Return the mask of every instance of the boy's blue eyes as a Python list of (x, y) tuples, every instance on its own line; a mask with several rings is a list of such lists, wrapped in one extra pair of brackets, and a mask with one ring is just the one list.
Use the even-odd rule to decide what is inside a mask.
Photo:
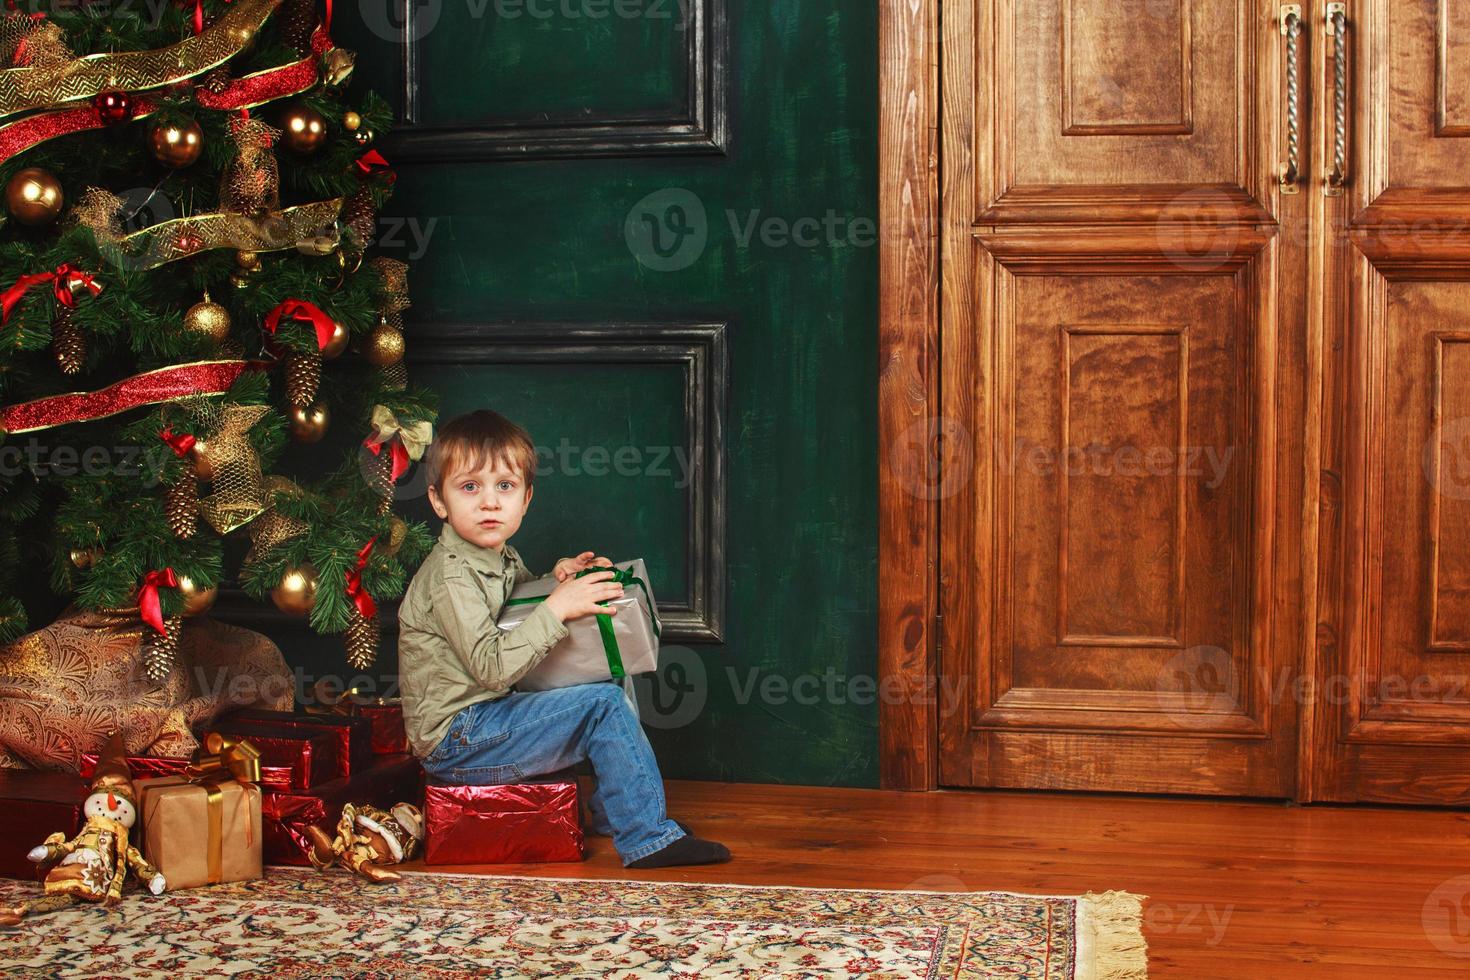
[[(472, 482), (467, 482), (461, 486), (462, 492), (469, 493), (475, 493), (479, 485)], [(500, 481), (499, 487), (507, 489), (513, 489), (515, 485), (512, 481)]]

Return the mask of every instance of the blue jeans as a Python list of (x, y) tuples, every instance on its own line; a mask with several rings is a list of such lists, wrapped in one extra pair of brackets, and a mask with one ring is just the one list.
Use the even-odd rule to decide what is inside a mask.
[(560, 770), (586, 759), (591, 761), (598, 786), (589, 800), (593, 831), (610, 835), (624, 866), (658, 851), (685, 834), (667, 815), (662, 779), (652, 747), (619, 686), (611, 683), (593, 683), (546, 691), (518, 692), (468, 706), (456, 714), (444, 739), (421, 761), (426, 772), (441, 780), (466, 786), (511, 783)]

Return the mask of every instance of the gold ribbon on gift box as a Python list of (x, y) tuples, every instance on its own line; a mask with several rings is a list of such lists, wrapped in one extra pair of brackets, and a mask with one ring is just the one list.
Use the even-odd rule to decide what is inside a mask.
[[(257, 783), (261, 779), (260, 752), (245, 739), (236, 739), (214, 732), (209, 734), (184, 773), (186, 780), (205, 789), (207, 794), (208, 830), (208, 882), (213, 884), (222, 881), (223, 794), (219, 784), (231, 781), (247, 784)], [(253, 844), (253, 827), (248, 817), (245, 823), (248, 843)], [(249, 798), (242, 793), (242, 802)]]

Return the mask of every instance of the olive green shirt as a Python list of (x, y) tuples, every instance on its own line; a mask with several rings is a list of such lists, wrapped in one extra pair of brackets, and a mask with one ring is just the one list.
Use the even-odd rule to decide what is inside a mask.
[(400, 606), (400, 682), (405, 729), (412, 751), (422, 759), (444, 739), (457, 712), (470, 705), (503, 697), (521, 677), (528, 673), (569, 630), (545, 604), (540, 604), (514, 631), (500, 631), (495, 624), (514, 585), (535, 578), (508, 542), (501, 551), (470, 544), (445, 523), (438, 541), (411, 581)]

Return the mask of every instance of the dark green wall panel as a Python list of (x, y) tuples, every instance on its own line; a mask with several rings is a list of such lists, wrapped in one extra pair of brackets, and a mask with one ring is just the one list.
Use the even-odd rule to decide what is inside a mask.
[[(415, 323), (545, 321), (728, 322), (726, 457), (728, 606), (722, 644), (672, 643), (665, 651), (677, 669), (646, 694), (668, 707), (667, 724), (649, 731), (668, 777), (876, 786), (876, 332), (876, 12), (871, 2), (730, 1), (729, 14), (729, 141), (724, 154), (412, 164), (401, 167), (392, 213), (420, 231), (380, 250), (411, 261)], [(676, 395), (666, 368), (565, 366), (415, 367), (416, 380), (441, 387), (448, 411), (486, 404), (528, 425), (540, 443), (645, 445), (677, 428)], [(545, 27), (546, 37), (502, 34), (457, 65), (452, 58), (468, 32), (445, 31), (420, 43), (436, 53), (420, 95), (422, 119), (463, 118), (475, 102), (522, 111), (544, 94), (557, 110), (611, 108), (646, 77), (646, 64), (623, 73), (606, 59), (631, 37), (583, 37), (584, 50), (555, 51), (586, 24)], [(556, 553), (579, 547), (668, 554), (678, 524), (632, 502), (634, 487), (613, 477), (546, 481), (518, 544), (538, 568)], [(359, 23), (345, 23), (340, 37), (377, 83), (398, 49)], [(481, 72), (495, 50), (521, 52), (521, 67), (502, 61)], [(451, 97), (434, 95), (446, 78), (463, 83)], [(487, 38), (503, 27), (487, 22), (477, 29)], [(629, 533), (646, 534), (653, 543), (642, 549)]]

